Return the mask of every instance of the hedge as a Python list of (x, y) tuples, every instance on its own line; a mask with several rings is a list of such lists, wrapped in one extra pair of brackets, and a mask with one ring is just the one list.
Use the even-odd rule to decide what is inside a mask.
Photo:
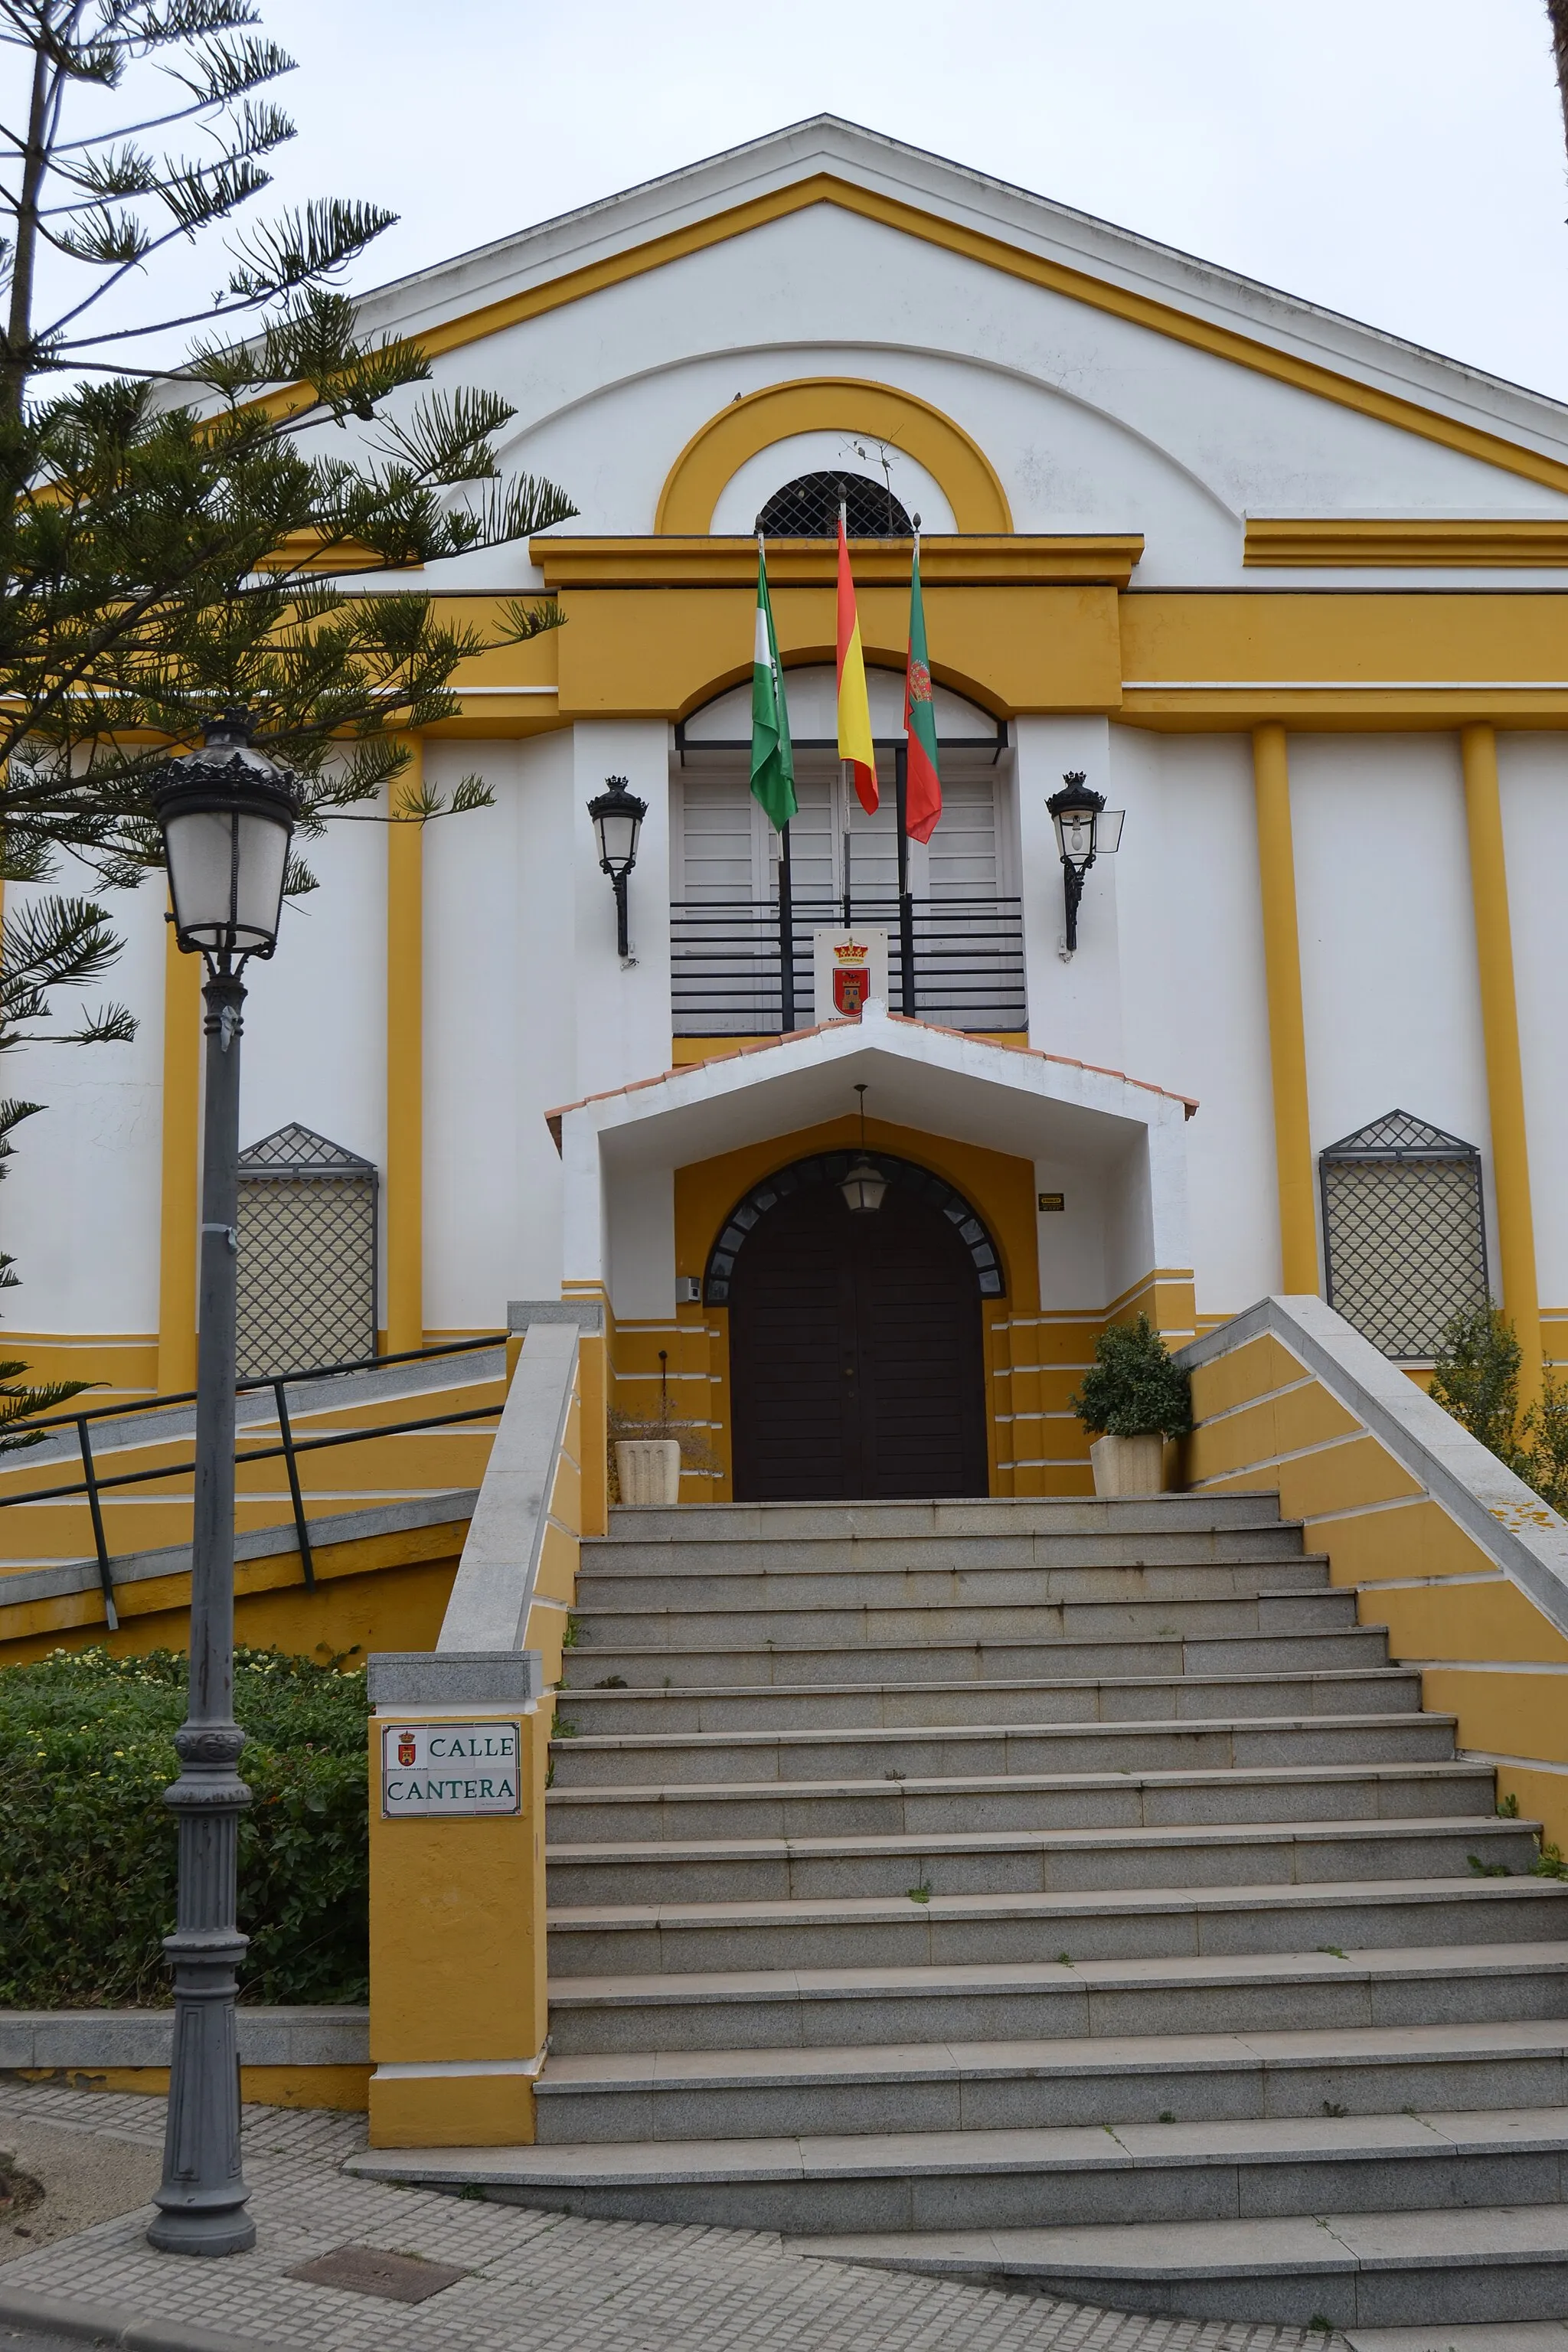
[[(93, 1648), (0, 1670), (0, 2006), (34, 2008), (160, 2003), (171, 1999), (161, 1940), (175, 1919), (176, 1829), (162, 1793), (178, 1771), (173, 1737), (184, 1717), (188, 1659), (167, 1651), (122, 1659)], [(252, 1940), (241, 1971), (242, 1999), (275, 2003), (363, 2001), (368, 1996), (366, 1696), (364, 1674), (271, 1651), (237, 1652), (235, 1716), (248, 1735), (239, 1769), (254, 1797), (239, 1825), (238, 1924)]]

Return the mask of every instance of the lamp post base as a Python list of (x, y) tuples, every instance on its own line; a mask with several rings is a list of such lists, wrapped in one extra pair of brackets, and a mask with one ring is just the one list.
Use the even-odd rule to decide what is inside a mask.
[(250, 2251), (256, 2243), (256, 2222), (245, 2212), (165, 2209), (145, 2231), (147, 2242), (159, 2251), (194, 2256), (222, 2256)]

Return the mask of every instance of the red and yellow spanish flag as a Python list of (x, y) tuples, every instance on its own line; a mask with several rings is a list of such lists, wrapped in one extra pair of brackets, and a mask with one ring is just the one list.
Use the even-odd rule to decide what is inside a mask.
[(847, 549), (843, 509), (838, 518), (837, 634), (837, 747), (840, 759), (852, 764), (855, 787), (862, 806), (869, 814), (879, 808), (879, 793), (861, 636)]

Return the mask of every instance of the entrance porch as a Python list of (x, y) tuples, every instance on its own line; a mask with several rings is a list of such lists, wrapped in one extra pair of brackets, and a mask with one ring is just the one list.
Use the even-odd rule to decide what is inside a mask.
[[(862, 1016), (672, 1071), (551, 1115), (565, 1171), (565, 1294), (605, 1302), (611, 1406), (624, 1424), (681, 1423), (683, 1501), (1087, 1495), (1091, 1490), (1087, 1440), (1068, 1402), (1105, 1323), (1145, 1311), (1175, 1346), (1194, 1336), (1184, 1130), (1195, 1104), (1123, 1075), (895, 1017), (873, 1002)], [(864, 1085), (868, 1154), (889, 1181), (879, 1209), (852, 1214), (841, 1189), (858, 1144), (858, 1088)]]

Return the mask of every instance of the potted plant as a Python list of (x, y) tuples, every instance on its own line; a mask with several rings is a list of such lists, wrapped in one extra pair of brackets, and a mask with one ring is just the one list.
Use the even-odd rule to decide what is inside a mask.
[(1171, 1357), (1159, 1335), (1142, 1313), (1134, 1323), (1107, 1326), (1097, 1341), (1094, 1362), (1069, 1402), (1094, 1439), (1090, 1451), (1096, 1495), (1104, 1497), (1155, 1495), (1163, 1490), (1163, 1440), (1186, 1433), (1192, 1427), (1190, 1377)]
[(628, 1507), (676, 1505), (679, 1500), (682, 1465), (711, 1476), (720, 1468), (698, 1424), (671, 1415), (668, 1385), (668, 1352), (660, 1349), (659, 1400), (657, 1413), (645, 1416), (630, 1415), (612, 1406), (609, 1412), (611, 1501)]

